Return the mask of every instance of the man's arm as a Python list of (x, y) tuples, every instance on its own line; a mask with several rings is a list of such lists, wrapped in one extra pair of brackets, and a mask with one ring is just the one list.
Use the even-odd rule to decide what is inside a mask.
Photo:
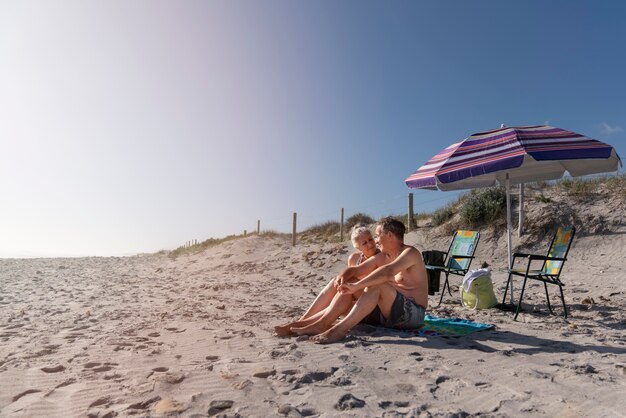
[(344, 283), (353, 279), (358, 279), (359, 277), (363, 277), (369, 274), (385, 263), (385, 257), (383, 253), (378, 253), (357, 266), (345, 267), (337, 277), (335, 281), (336, 287)]
[(396, 274), (411, 267), (412, 266), (422, 261), (420, 254), (414, 247), (407, 247), (393, 262), (379, 267), (362, 279), (355, 283), (347, 283), (341, 286), (340, 291), (343, 293), (352, 293), (358, 290), (371, 286), (382, 284), (393, 279)]

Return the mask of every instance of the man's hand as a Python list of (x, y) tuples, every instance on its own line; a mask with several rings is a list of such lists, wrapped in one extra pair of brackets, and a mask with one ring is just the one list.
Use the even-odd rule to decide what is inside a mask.
[(358, 289), (356, 289), (356, 284), (354, 283), (344, 283), (338, 288), (338, 292), (342, 294), (351, 294), (355, 293)]
[(343, 283), (343, 278), (341, 275), (337, 275), (335, 279), (333, 285), (336, 290), (340, 289), (339, 288)]

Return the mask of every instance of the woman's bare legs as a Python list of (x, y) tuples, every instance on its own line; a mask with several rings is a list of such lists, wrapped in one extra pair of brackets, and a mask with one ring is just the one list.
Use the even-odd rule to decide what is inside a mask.
[(294, 321), (280, 325), (274, 327), (276, 334), (281, 337), (292, 335), (291, 327), (304, 327), (319, 319), (332, 302), (337, 292), (334, 283), (334, 277), (318, 295), (314, 301), (304, 314), (296, 321)]
[(353, 295), (346, 295), (336, 294), (328, 308), (323, 311), (323, 315), (319, 318), (305, 325), (292, 327), (291, 331), (299, 335), (316, 335), (328, 330), (339, 317), (347, 313), (351, 308), (353, 301)]
[(297, 327), (303, 327), (311, 324), (318, 320), (322, 317), (326, 310), (323, 310), (305, 319), (301, 319), (281, 325), (275, 326), (274, 329), (276, 333), (279, 337), (294, 335), (292, 328)]
[(339, 341), (345, 337), (349, 330), (360, 322), (378, 306), (385, 317), (388, 317), (390, 311), (397, 292), (391, 285), (387, 284), (377, 286), (368, 287), (358, 299), (346, 317), (336, 324), (323, 332), (312, 337), (311, 340), (317, 343), (325, 344)]
[(331, 303), (337, 292), (337, 291), (334, 285), (335, 278), (333, 277), (329, 282), (319, 294), (311, 305), (299, 320), (303, 320), (308, 318), (326, 309)]

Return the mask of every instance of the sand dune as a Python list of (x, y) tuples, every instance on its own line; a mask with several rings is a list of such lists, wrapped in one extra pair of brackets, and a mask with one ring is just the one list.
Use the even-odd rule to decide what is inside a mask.
[[(501, 416), (600, 417), (625, 416), (626, 329), (624, 273), (613, 261), (624, 257), (626, 229), (613, 228), (612, 233), (578, 236), (564, 273), (566, 300), (572, 313), (568, 320), (548, 314), (542, 288), (532, 284), (527, 293), (527, 310), (514, 322), (511, 314), (494, 309), (476, 312), (461, 307), (456, 293), (431, 314), (465, 318), (497, 325), (495, 329), (457, 338), (425, 337), (380, 328), (358, 327), (346, 341), (328, 346), (316, 345), (302, 338), (277, 338), (272, 334), (272, 325), (300, 315), (323, 285), (345, 265), (350, 249), (348, 244), (301, 244), (293, 248), (288, 239), (252, 236), (173, 260), (162, 254), (119, 258), (0, 260), (0, 417), (224, 416), (259, 417), (276, 416)], [(505, 256), (503, 238), (485, 231), (478, 254), (479, 260), (503, 267)], [(445, 248), (448, 239), (425, 228), (407, 235), (407, 241), (421, 249)], [(502, 292), (505, 275), (494, 273), (497, 292)], [(453, 278), (454, 289), (461, 282)], [(431, 296), (431, 308), (438, 296)]]

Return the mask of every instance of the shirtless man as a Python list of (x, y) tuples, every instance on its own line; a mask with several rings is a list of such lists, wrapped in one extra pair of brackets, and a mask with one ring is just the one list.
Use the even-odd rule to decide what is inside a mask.
[[(364, 320), (368, 323), (375, 323), (387, 327), (401, 329), (418, 328), (423, 322), (428, 302), (427, 274), (421, 254), (415, 247), (403, 244), (405, 228), (402, 223), (390, 217), (381, 219), (377, 224), (375, 236), (382, 252), (359, 265), (344, 269), (337, 278), (340, 283), (339, 290), (340, 294), (353, 294), (362, 290), (362, 294), (346, 316), (326, 331), (311, 337), (315, 343), (331, 343), (343, 339), (351, 328)], [(353, 280), (359, 277), (363, 277), (360, 281)]]

